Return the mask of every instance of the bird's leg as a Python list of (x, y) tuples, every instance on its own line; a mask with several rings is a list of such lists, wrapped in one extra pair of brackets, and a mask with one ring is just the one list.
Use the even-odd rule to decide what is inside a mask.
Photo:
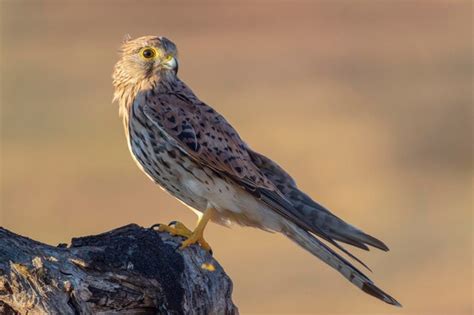
[(208, 222), (211, 217), (214, 210), (215, 209), (209, 208), (204, 212), (204, 213), (202, 217), (199, 219), (198, 224), (190, 236), (188, 236), (186, 240), (182, 242), (180, 249), (183, 249), (193, 244), (198, 243), (200, 244), (202, 248), (212, 253), (210, 245), (206, 242), (203, 236), (204, 230)]

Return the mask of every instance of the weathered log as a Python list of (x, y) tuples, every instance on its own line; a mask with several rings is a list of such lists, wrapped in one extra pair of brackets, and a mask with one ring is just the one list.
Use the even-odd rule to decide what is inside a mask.
[(196, 245), (183, 250), (176, 250), (182, 239), (131, 224), (102, 234), (72, 239), (71, 245), (50, 246), (15, 234), (0, 227), (0, 314), (209, 314), (237, 314), (238, 310), (231, 300), (232, 282), (218, 263), (210, 254)]

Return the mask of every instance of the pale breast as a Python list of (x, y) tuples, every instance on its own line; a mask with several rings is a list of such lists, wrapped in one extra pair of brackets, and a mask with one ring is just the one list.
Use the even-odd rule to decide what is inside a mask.
[(129, 148), (135, 161), (141, 170), (152, 180), (169, 193), (191, 207), (204, 212), (208, 202), (201, 196), (197, 195), (186, 187), (185, 182), (186, 177), (191, 176), (195, 176), (194, 173), (198, 171), (195, 164), (188, 159), (181, 151), (168, 141), (164, 135), (158, 130), (152, 126), (138, 106), (134, 105), (131, 109), (129, 117), (128, 130), (126, 130), (128, 136)]

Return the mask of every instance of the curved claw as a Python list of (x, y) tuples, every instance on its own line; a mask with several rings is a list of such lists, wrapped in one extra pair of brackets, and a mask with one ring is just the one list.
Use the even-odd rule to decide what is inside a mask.
[(157, 224), (153, 224), (153, 225), (149, 227), (149, 230), (155, 230), (155, 228), (159, 228), (162, 224), (158, 223)]
[[(213, 253), (211, 248), (209, 244), (205, 240), (203, 236), (203, 231), (205, 224), (199, 226), (193, 231), (189, 230), (184, 224), (178, 221), (171, 221), (168, 225), (160, 224), (156, 224), (152, 225), (149, 229), (159, 232), (166, 232), (173, 236), (181, 236), (186, 238), (178, 248), (183, 249), (190, 246), (190, 245), (198, 243), (201, 247), (207, 251), (212, 255)], [(208, 219), (203, 221), (206, 223)]]

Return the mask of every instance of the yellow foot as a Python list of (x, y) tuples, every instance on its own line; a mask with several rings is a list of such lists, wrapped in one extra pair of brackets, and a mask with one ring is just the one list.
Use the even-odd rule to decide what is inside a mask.
[(212, 250), (210, 246), (205, 240), (202, 234), (198, 231), (194, 231), (186, 240), (182, 242), (180, 249), (184, 249), (189, 246), (193, 244), (198, 243), (202, 248), (206, 250), (212, 254)]
[(204, 249), (208, 251), (212, 254), (212, 250), (210, 246), (204, 239), (201, 232), (195, 231), (194, 232), (190, 230), (181, 222), (173, 221), (168, 225), (160, 224), (156, 224), (151, 227), (153, 230), (156, 226), (158, 232), (166, 232), (174, 236), (181, 236), (187, 239), (181, 243), (180, 249), (184, 249), (189, 246), (193, 244), (198, 243)]

